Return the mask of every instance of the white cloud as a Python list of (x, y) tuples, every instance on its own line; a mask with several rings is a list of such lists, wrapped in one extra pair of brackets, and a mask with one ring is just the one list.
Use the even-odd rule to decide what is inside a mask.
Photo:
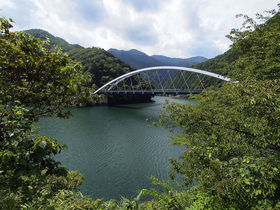
[(0, 2), (0, 8), (4, 9), (9, 8), (15, 8), (16, 7), (14, 3), (13, 4), (12, 0), (7, 0)]
[(242, 21), (235, 19), (235, 15), (241, 13), (253, 16), (255, 13), (276, 8), (277, 0), (252, 0), (250, 1), (238, 0), (164, 0), (70, 0), (66, 1), (60, 0), (6, 0), (0, 2), (1, 16), (10, 17), (15, 20), (15, 30), (21, 30), (33, 28), (41, 28), (46, 30), (54, 35), (62, 38), (71, 43), (76, 43), (86, 47), (96, 46), (106, 49), (115, 48), (122, 50), (128, 50), (134, 48), (142, 51), (148, 54), (160, 54), (175, 57), (187, 57), (199, 55), (205, 56), (209, 58), (226, 51), (230, 43), (224, 36), (229, 33), (231, 28), (235, 28), (240, 26)]

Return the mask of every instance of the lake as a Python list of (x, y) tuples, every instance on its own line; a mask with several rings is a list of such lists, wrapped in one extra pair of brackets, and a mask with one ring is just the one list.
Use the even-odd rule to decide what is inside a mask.
[(129, 198), (136, 195), (136, 190), (151, 188), (150, 181), (147, 177), (153, 175), (159, 179), (169, 179), (168, 174), (170, 164), (168, 158), (172, 157), (177, 158), (187, 148), (169, 146), (168, 139), (169, 131), (162, 128), (153, 126), (147, 127), (154, 120), (146, 121), (147, 118), (157, 119), (163, 103), (167, 99), (181, 103), (195, 103), (186, 99), (162, 97), (154, 97), (152, 103), (134, 104), (109, 107), (105, 106), (95, 107), (76, 108), (70, 109), (75, 116), (68, 119), (50, 118), (41, 118), (39, 122), (41, 129), (40, 134), (49, 136), (58, 140), (60, 144), (66, 144), (68, 149), (63, 150), (61, 154), (57, 155), (56, 160), (62, 161), (62, 165), (72, 170), (80, 172), (86, 177), (80, 189), (83, 195), (91, 195), (94, 199), (101, 198), (105, 200), (114, 199), (118, 199), (122, 196)]

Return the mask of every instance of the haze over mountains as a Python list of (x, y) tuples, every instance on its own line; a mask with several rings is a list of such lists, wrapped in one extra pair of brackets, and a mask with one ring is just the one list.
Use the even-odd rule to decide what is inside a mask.
[(207, 58), (200, 56), (193, 57), (189, 58), (171, 58), (166, 56), (160, 55), (155, 55), (149, 56), (146, 54), (142, 52), (135, 49), (128, 50), (128, 51), (114, 49), (112, 48), (107, 51), (109, 52), (119, 59), (127, 64), (133, 68), (137, 69), (156, 66), (180, 66), (185, 67), (189, 66), (206, 61), (208, 59)]

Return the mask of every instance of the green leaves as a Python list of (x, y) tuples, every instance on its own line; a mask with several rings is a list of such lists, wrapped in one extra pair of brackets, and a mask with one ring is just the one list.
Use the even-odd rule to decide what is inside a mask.
[(58, 49), (54, 52), (49, 52), (47, 48), (43, 48), (45, 43), (29, 34), (19, 32), (10, 37), (10, 40), (1, 40), (1, 66), (3, 70), (0, 75), (0, 83), (2, 86), (1, 97), (5, 103), (17, 100), (27, 106), (35, 106), (38, 110), (40, 114), (51, 113), (61, 113), (62, 108), (71, 106), (75, 106), (82, 101), (87, 101), (90, 97), (89, 89), (82, 87), (82, 84), (88, 82), (87, 76), (83, 75), (80, 70), (81, 68), (80, 64), (76, 64), (65, 54), (64, 54)]
[[(1, 32), (0, 33), (0, 107), (0, 180), (1, 184), (0, 195), (4, 195), (9, 197), (13, 193), (21, 195), (16, 199), (21, 204), (34, 199), (34, 196), (40, 196), (40, 193), (46, 184), (46, 178), (50, 175), (63, 176), (67, 176), (67, 169), (60, 166), (60, 162), (54, 161), (53, 156), (61, 152), (62, 148), (67, 148), (66, 145), (59, 145), (57, 140), (46, 137), (40, 136), (33, 123), (37, 121), (39, 116), (44, 115), (56, 115), (63, 118), (71, 116), (70, 112), (63, 109), (91, 101), (90, 90), (82, 85), (88, 82), (88, 77), (82, 74), (81, 69), (81, 65), (72, 61), (69, 57), (58, 49), (52, 52), (43, 47), (49, 42), (43, 42), (29, 34), (18, 32), (14, 33), (9, 30), (12, 27), (8, 20), (1, 18), (0, 23)], [(53, 188), (52, 193), (56, 193), (57, 189)]]
[[(184, 129), (183, 133), (169, 138), (174, 145), (187, 145), (187, 150), (181, 155), (179, 160), (170, 159), (172, 165), (170, 174), (173, 179), (177, 172), (182, 175), (186, 185), (192, 189), (190, 193), (194, 196), (194, 206), (201, 206), (201, 208), (215, 208), (219, 209), (234, 208), (238, 209), (261, 208), (274, 208), (280, 200), (279, 192), (280, 188), (280, 175), (279, 171), (280, 157), (279, 149), (280, 143), (280, 88), (279, 49), (280, 43), (279, 28), (280, 15), (278, 14), (266, 23), (259, 26), (246, 16), (245, 30), (233, 30), (233, 49), (240, 54), (239, 58), (227, 66), (225, 69), (231, 69), (229, 73), (231, 78), (240, 82), (238, 83), (228, 83), (217, 89), (207, 91), (191, 97), (198, 102), (198, 105), (185, 105), (167, 102), (159, 121), (162, 126), (172, 129), (177, 125)], [(195, 181), (199, 184), (195, 187), (191, 185)], [(246, 26), (251, 23), (252, 28)]]

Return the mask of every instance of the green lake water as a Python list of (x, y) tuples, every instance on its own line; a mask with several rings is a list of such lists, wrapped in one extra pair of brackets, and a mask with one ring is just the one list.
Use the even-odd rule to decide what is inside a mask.
[(150, 181), (147, 177), (153, 175), (159, 179), (169, 179), (168, 174), (170, 162), (167, 159), (171, 157), (178, 158), (182, 151), (187, 148), (169, 146), (168, 139), (169, 131), (152, 125), (148, 129), (147, 125), (152, 123), (152, 121), (146, 121), (147, 118), (157, 119), (163, 103), (167, 99), (181, 103), (195, 103), (190, 100), (184, 99), (161, 97), (154, 97), (152, 103), (137, 104), (109, 107), (105, 106), (97, 107), (78, 108), (70, 109), (75, 116), (68, 119), (50, 118), (41, 118), (39, 124), (41, 128), (41, 134), (56, 138), (59, 142), (67, 145), (68, 149), (63, 150), (61, 154), (57, 155), (56, 159), (62, 162), (62, 164), (71, 170), (75, 170), (80, 172), (86, 177), (80, 189), (83, 195), (89, 195), (94, 198), (113, 199), (118, 199), (122, 196), (129, 198), (136, 195), (136, 190), (151, 188)]

